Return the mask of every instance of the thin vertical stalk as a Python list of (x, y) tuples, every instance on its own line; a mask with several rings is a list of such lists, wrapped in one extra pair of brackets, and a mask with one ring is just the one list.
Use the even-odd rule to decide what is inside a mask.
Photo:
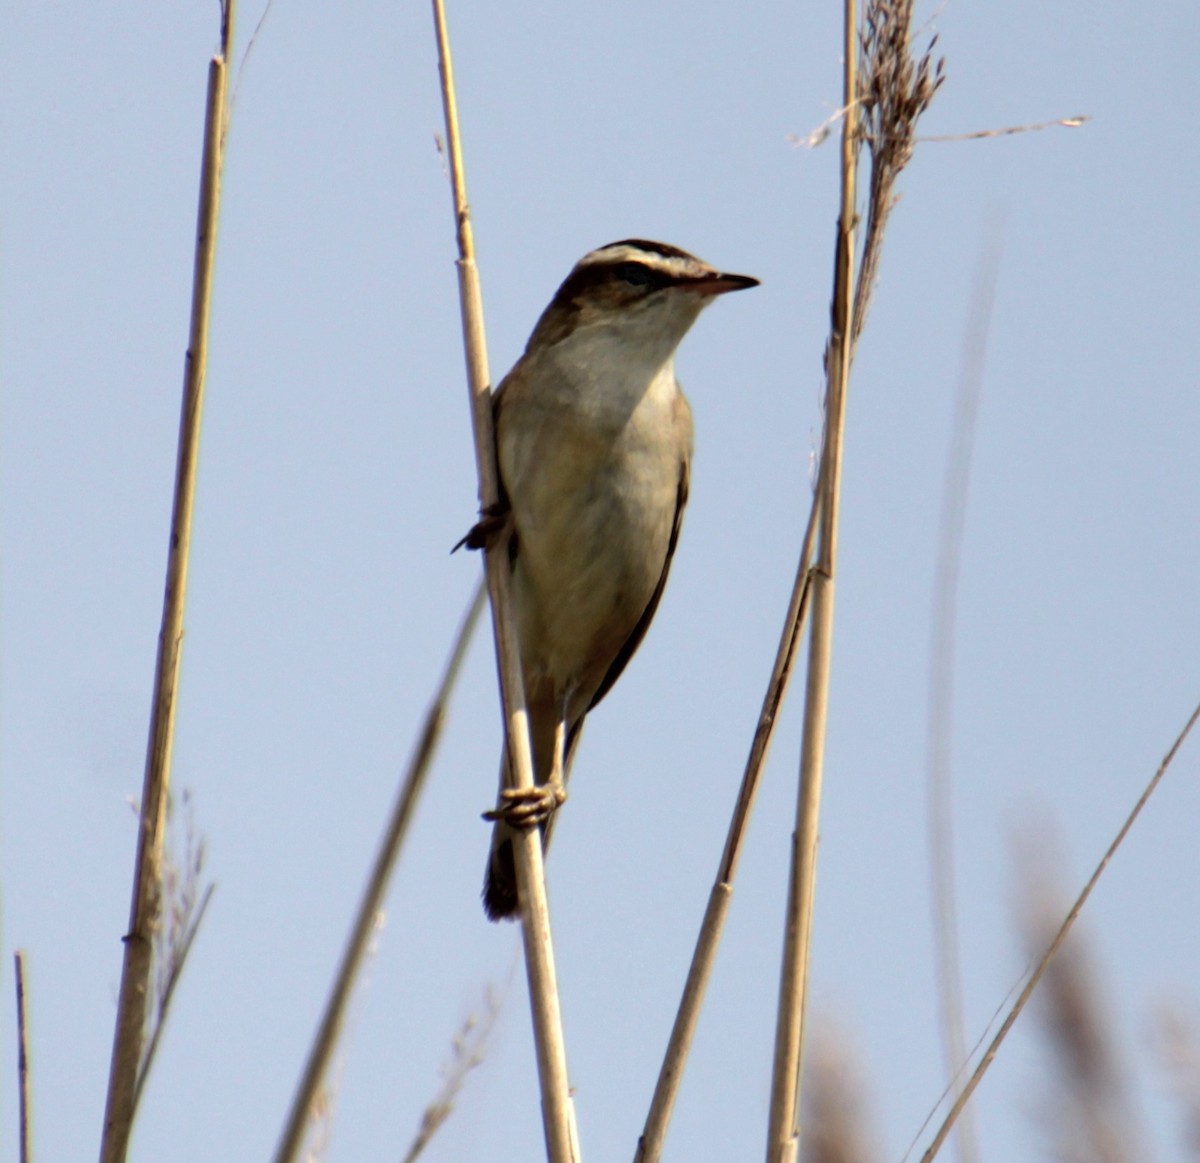
[(740, 850), (783, 699), (789, 684), (809, 604), (811, 575), (810, 566), (816, 534), (820, 487), (819, 481), (803, 540), (788, 611), (733, 812), (725, 844), (650, 1107), (635, 1157), (635, 1163), (657, 1163), (661, 1154), (668, 1125), (679, 1089), (728, 912)]
[[(570, 1163), (578, 1157), (546, 896), (540, 828), (520, 828), (513, 840), (521, 910), (522, 928), (548, 1157), (554, 1163)], [(492, 512), (500, 497), (498, 468), (496, 464), (492, 404), (480, 290), (466, 190), (448, 34), (442, 0), (433, 0), (433, 6), (458, 248), (458, 276), (481, 509)], [(531, 751), (519, 651), (512, 611), (506, 547), (498, 546), (485, 550), (485, 565), (492, 610), (506, 737), (513, 788), (533, 787)]]
[(799, 1137), (799, 1106), (805, 1014), (831, 665), (839, 503), (846, 392), (854, 342), (854, 260), (857, 141), (857, 20), (854, 0), (844, 0), (844, 117), (841, 144), (841, 197), (837, 234), (830, 340), (826, 355), (827, 382), (825, 427), (820, 482), (820, 533), (812, 582), (812, 614), (796, 829), (794, 833), (776, 1035), (767, 1150), (767, 1163), (791, 1163), (797, 1156)]
[(186, 359), (162, 620), (158, 643), (146, 765), (140, 806), (137, 850), (128, 934), (124, 937), (124, 955), (100, 1156), (102, 1163), (120, 1163), (126, 1156), (136, 1105), (136, 1089), (142, 1056), (151, 986), (153, 932), (159, 921), (161, 898), (161, 867), (169, 787), (199, 439), (205, 381), (212, 282), (220, 192), (223, 127), (229, 56), (233, 24), (233, 0), (224, 0), (221, 51), (209, 64), (202, 166), (194, 262), (189, 344)]
[(31, 1093), (29, 1058), (29, 1045), (25, 961), (23, 951), (17, 950), (14, 955), (18, 1049), (19, 1146), (19, 1163), (32, 1163)]
[(293, 1163), (301, 1150), (316, 1096), (341, 1030), (348, 999), (376, 922), (390, 877), (421, 793), (446, 715), (449, 698), (462, 666), (467, 647), (483, 607), (484, 589), (479, 583), (463, 618), (441, 679), (428, 710), (384, 834), (321, 1019), (274, 1158), (276, 1163)]
[[(929, 707), (927, 737), (928, 759), (928, 807), (931, 893), (943, 1058), (954, 1093), (967, 1060), (954, 847), (953, 774), (954, 688), (958, 592), (974, 439), (983, 379), (988, 331), (992, 315), (999, 250), (993, 245), (976, 273), (944, 479), (938, 553), (931, 618)], [(960, 1122), (957, 1134), (958, 1157), (966, 1163), (980, 1159), (977, 1133), (968, 1111)]]

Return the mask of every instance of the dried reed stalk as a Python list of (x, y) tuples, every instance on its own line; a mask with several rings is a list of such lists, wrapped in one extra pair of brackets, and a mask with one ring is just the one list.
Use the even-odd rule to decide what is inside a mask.
[(29, 1062), (29, 1044), (25, 960), (23, 951), (17, 950), (14, 955), (18, 1052), (19, 1146), (19, 1163), (32, 1163), (32, 1135), (31, 1086)]
[[(579, 1158), (568, 1078), (544, 878), (543, 853), (540, 828), (520, 828), (513, 840), (521, 909), (522, 928), (547, 1149), (552, 1163), (568, 1163)], [(433, 0), (448, 157), (454, 202), (458, 256), (457, 265), (481, 511), (493, 511), (500, 494), (480, 287), (466, 190), (448, 34), (442, 0)], [(505, 546), (485, 549), (485, 565), (492, 613), (512, 787), (519, 789), (533, 787), (531, 751), (519, 651), (511, 605), (509, 573)]]
[[(859, 34), (854, 0), (844, 0), (844, 76), (841, 151), (841, 200), (837, 234), (830, 336), (826, 351), (826, 414), (820, 479), (820, 536), (812, 582), (812, 615), (796, 830), (794, 834), (776, 1036), (767, 1155), (769, 1163), (791, 1163), (797, 1152), (805, 1013), (830, 673), (845, 400), (853, 354), (869, 308), (896, 179), (913, 154), (916, 121), (928, 106), (942, 79), (941, 63), (934, 67), (928, 51), (917, 61), (911, 51), (912, 0), (869, 0)], [(855, 278), (857, 161), (863, 141), (871, 153), (866, 222), (858, 273)]]
[[(658, 1163), (729, 905), (740, 847), (778, 714), (792, 671), (800, 634), (808, 612), (815, 572), (810, 567), (818, 516), (828, 497), (828, 473), (840, 465), (840, 438), (836, 436), (833, 455), (823, 454), (816, 490), (782, 634), (719, 865), (646, 1122), (635, 1156), (635, 1163)], [(830, 345), (825, 361), (831, 384), (836, 368), (843, 380), (861, 331), (873, 283), (894, 179), (912, 153), (912, 125), (941, 82), (941, 69), (932, 70), (927, 53), (915, 66), (906, 55), (907, 67), (875, 59), (884, 44), (893, 52), (908, 48), (907, 38), (881, 38), (879, 30), (892, 31), (872, 5), (862, 40), (867, 79), (857, 101), (848, 99), (843, 110), (843, 163), (848, 157), (852, 169), (858, 147), (854, 117), (856, 107), (865, 107), (880, 141), (877, 163), (889, 169), (887, 178), (873, 176), (863, 274), (854, 287), (853, 310), (845, 309), (853, 272), (853, 180), (849, 184), (839, 228), (838, 274), (843, 278), (834, 300), (842, 303), (841, 335), (850, 334), (849, 344)], [(908, 88), (885, 104), (876, 95), (885, 90), (880, 69)], [(833, 391), (827, 389), (827, 416), (841, 406)], [(857, 88), (852, 62), (846, 79), (847, 95)], [(855, 27), (853, 10), (848, 12), (848, 31)], [(896, 141), (884, 148), (884, 133)], [(843, 248), (842, 224), (849, 227)], [(826, 445), (832, 428), (827, 419)]]
[(380, 845), (302, 1074), (274, 1157), (275, 1163), (290, 1163), (297, 1158), (307, 1132), (315, 1101), (342, 1028), (350, 992), (368, 946), (390, 877), (421, 793), (446, 716), (450, 696), (462, 666), (466, 650), (483, 606), (484, 588), (480, 582), (463, 617), (441, 679), (426, 715)]
[[(955, 1096), (969, 1056), (966, 1043), (960, 951), (954, 845), (952, 732), (958, 590), (974, 440), (999, 260), (999, 248), (994, 239), (975, 276), (943, 487), (938, 555), (931, 613), (930, 668), (927, 737), (927, 800), (930, 855), (930, 875), (943, 1059), (951, 1091)], [(956, 1137), (959, 1158), (966, 1163), (979, 1159), (977, 1136), (969, 1110), (960, 1121)]]
[(125, 1158), (136, 1107), (137, 1080), (141, 1066), (153, 967), (153, 937), (161, 909), (161, 869), (178, 683), (199, 436), (205, 381), (209, 316), (220, 192), (224, 113), (234, 16), (233, 0), (222, 3), (221, 50), (209, 66), (188, 353), (186, 359), (163, 613), (158, 644), (146, 766), (141, 801), (130, 920), (125, 946), (100, 1157), (103, 1163), (120, 1163)]
[(807, 985), (831, 663), (838, 520), (846, 392), (853, 349), (856, 311), (854, 288), (858, 111), (855, 100), (858, 90), (857, 22), (855, 0), (844, 0), (844, 105), (848, 108), (843, 123), (840, 164), (841, 196), (836, 242), (831, 331), (825, 357), (827, 379), (825, 428), (819, 482), (820, 532), (812, 581), (812, 612), (796, 827), (793, 840), (777, 1020), (767, 1146), (767, 1163), (793, 1163), (798, 1151), (800, 1084)]
[(810, 565), (816, 533), (818, 506), (814, 497), (802, 546), (788, 611), (727, 834), (726, 841), (701, 927), (643, 1133), (639, 1139), (634, 1163), (657, 1163), (661, 1154), (668, 1125), (679, 1090), (728, 911), (741, 847), (782, 702), (789, 684), (809, 604), (811, 572)]

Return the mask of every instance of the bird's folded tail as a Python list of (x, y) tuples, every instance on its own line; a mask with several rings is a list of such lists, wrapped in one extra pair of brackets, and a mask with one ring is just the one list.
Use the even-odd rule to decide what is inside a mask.
[[(519, 904), (513, 844), (513, 829), (500, 822), (496, 822), (493, 844), (489, 857), (482, 897), (485, 913), (492, 922), (516, 919), (519, 914)], [(543, 829), (543, 843), (546, 834)]]

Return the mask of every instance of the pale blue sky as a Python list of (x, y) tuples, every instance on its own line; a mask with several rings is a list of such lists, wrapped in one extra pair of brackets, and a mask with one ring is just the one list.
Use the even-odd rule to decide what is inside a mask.
[[(920, 148), (901, 189), (850, 399), (834, 683), (813, 969), (814, 1014), (838, 1021), (860, 1054), (885, 1160), (898, 1160), (942, 1087), (932, 975), (924, 804), (928, 638), (943, 466), (973, 278), (998, 221), (1004, 238), (964, 543), (954, 741), (967, 1027), (981, 1031), (1024, 963), (1011, 921), (1013, 832), (1051, 820), (1059, 827), (1072, 888), (1086, 875), (1200, 695), (1198, 163), (1194, 143), (1200, 10), (1189, 0), (1146, 6), (953, 2), (933, 17), (949, 75), (923, 130), (942, 135), (1089, 113), (1086, 128)], [(275, 1140), (394, 787), (479, 562), (447, 551), (474, 518), (475, 489), (460, 345), (449, 193), (433, 140), (441, 125), (429, 7), (277, 0), (242, 76), (229, 135), (175, 780), (192, 791), (217, 891), (186, 975), (134, 1141), (132, 1160), (264, 1159)], [(494, 378), (506, 371), (559, 280), (585, 250), (630, 234), (667, 240), (763, 284), (706, 312), (677, 363), (698, 427), (692, 498), (671, 583), (648, 642), (589, 728), (548, 867), (571, 1067), (586, 1158), (631, 1158), (723, 837), (795, 566), (818, 416), (836, 201), (836, 151), (793, 146), (840, 103), (838, 5), (453, 4), (450, 8)], [(217, 4), (10, 4), (3, 47), (2, 493), (3, 1034), (0, 1149), (14, 1157), (10, 950), (28, 953), (39, 1156), (88, 1159), (98, 1144), (129, 883), (162, 580), (187, 314), (205, 67), (216, 42)], [(329, 1160), (398, 1159), (435, 1089), (451, 1036), (491, 982), (502, 988), (517, 957), (516, 929), (487, 925), (477, 903), (500, 740), (490, 645), (475, 647), (346, 1040)], [(771, 757), (707, 1010), (668, 1144), (667, 1160), (745, 1159), (761, 1155), (801, 700), (791, 698)], [(1155, 1007), (1175, 997), (1200, 1016), (1200, 752), (1190, 745), (1088, 906), (1086, 925), (1156, 1159), (1180, 1158), (1175, 1118), (1146, 1045)], [(537, 1159), (542, 1143), (521, 976), (516, 977), (487, 1055), (428, 1160)], [(979, 1092), (979, 1122), (990, 1163), (1039, 1157), (1040, 1050), (1025, 1022)], [(241, 9), (239, 52), (262, 9)]]

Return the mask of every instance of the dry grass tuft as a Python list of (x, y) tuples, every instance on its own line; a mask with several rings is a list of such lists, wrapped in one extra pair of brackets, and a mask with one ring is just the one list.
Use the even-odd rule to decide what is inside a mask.
[(1185, 1158), (1200, 1160), (1200, 1022), (1181, 1002), (1161, 1006), (1156, 1019), (1154, 1033), (1154, 1048), (1172, 1094), (1179, 1106), (1182, 1119), (1181, 1147)]
[(859, 138), (872, 154), (861, 265), (857, 284), (852, 345), (856, 343), (863, 327), (876, 276), (886, 222), (895, 201), (894, 188), (898, 176), (911, 159), (916, 141), (916, 125), (944, 81), (944, 58), (932, 59), (937, 37), (933, 35), (921, 56), (914, 56), (912, 46), (913, 0), (868, 0), (859, 37), (860, 61), (857, 90)]
[(151, 1004), (147, 1009), (144, 1048), (135, 1083), (135, 1109), (151, 1069), (172, 1000), (195, 938), (215, 888), (203, 878), (206, 847), (203, 836), (197, 829), (190, 792), (183, 790), (181, 811), (176, 815), (173, 798), (169, 798), (167, 812), (172, 841), (164, 847), (162, 865), (161, 908), (151, 931), (152, 959), (154, 970)]
[(855, 1055), (842, 1034), (831, 1025), (816, 1032), (809, 1055), (805, 1088), (805, 1119), (803, 1135), (803, 1163), (866, 1163), (880, 1157), (868, 1124), (865, 1088)]
[[(1116, 1051), (1108, 1006), (1100, 989), (1094, 956), (1078, 931), (1064, 943), (1046, 970), (1035, 1008), (1049, 1062), (1048, 1078), (1039, 1100), (1040, 1113), (1048, 1129), (1053, 1157), (1064, 1163), (1126, 1163), (1137, 1158), (1128, 1101), (1129, 1088)], [(1022, 884), (1017, 916), (1027, 949), (1035, 959), (1055, 936), (1064, 910), (1064, 895), (1057, 886), (1063, 883), (1053, 860), (1053, 845), (1025, 843), (1020, 847)]]
[(168, 806), (168, 822), (172, 832), (171, 841), (164, 850), (163, 867), (162, 912), (154, 937), (156, 976), (156, 999), (160, 1013), (178, 975), (212, 887), (203, 883), (207, 843), (196, 827), (194, 808), (190, 792), (184, 789), (178, 813), (172, 798)]
[(501, 1004), (489, 987), (484, 994), (482, 1015), (470, 1014), (452, 1040), (450, 1056), (441, 1069), (443, 1083), (437, 1094), (424, 1111), (420, 1127), (402, 1162), (413, 1163), (452, 1113), (456, 1101), (470, 1071), (483, 1062), (486, 1050)]

